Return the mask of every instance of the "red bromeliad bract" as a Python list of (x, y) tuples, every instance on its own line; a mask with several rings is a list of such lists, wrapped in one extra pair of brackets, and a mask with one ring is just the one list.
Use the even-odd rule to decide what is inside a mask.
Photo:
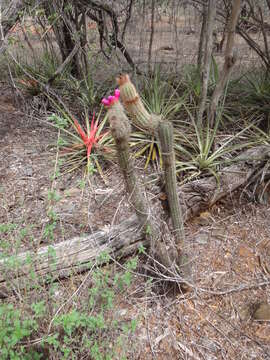
[(91, 152), (93, 146), (97, 144), (97, 143), (104, 134), (100, 135), (101, 136), (96, 137), (96, 133), (98, 129), (98, 121), (99, 120), (95, 121), (95, 115), (94, 113), (91, 121), (91, 125), (89, 131), (87, 132), (84, 131), (76, 119), (73, 119), (75, 127), (86, 147), (87, 151), (87, 160), (89, 160)]

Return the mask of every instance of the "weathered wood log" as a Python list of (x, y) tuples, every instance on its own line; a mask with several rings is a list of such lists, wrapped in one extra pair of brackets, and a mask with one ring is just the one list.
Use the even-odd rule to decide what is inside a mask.
[[(135, 215), (129, 219), (116, 226), (112, 226), (108, 231), (103, 230), (82, 238), (77, 237), (57, 244), (43, 247), (39, 249), (35, 252), (29, 251), (5, 258), (0, 259), (0, 297), (7, 296), (11, 289), (21, 288), (29, 285), (29, 279), (31, 272), (35, 274), (36, 278), (46, 280), (46, 276), (50, 276), (51, 280), (66, 277), (74, 273), (89, 269), (103, 251), (115, 258), (119, 258), (131, 254), (142, 245), (149, 246), (149, 240), (145, 239), (143, 230)], [(183, 211), (186, 220), (197, 214), (240, 187), (246, 185), (256, 172), (256, 168), (264, 161), (269, 160), (270, 154), (270, 149), (265, 145), (249, 150), (237, 158), (240, 161), (223, 169), (220, 174), (220, 182), (218, 186), (215, 177), (208, 177), (183, 185), (179, 187), (180, 201)]]
[(41, 247), (37, 252), (29, 251), (1, 259), (0, 260), (0, 297), (6, 297), (12, 288), (16, 293), (16, 289), (21, 289), (29, 286), (29, 276), (35, 274), (31, 281), (34, 285), (35, 279), (47, 281), (46, 277), (49, 275), (51, 280), (59, 278), (64, 278), (74, 273), (80, 272), (90, 268), (97, 259), (103, 252), (115, 258), (120, 258), (136, 251), (140, 245), (148, 246), (143, 236), (143, 232), (136, 216), (135, 215), (118, 225), (113, 226), (108, 230), (102, 230), (85, 237), (77, 237), (52, 245)]
[(181, 207), (182, 205), (185, 220), (191, 218), (216, 203), (216, 202), (230, 194), (237, 189), (246, 185), (251, 180), (260, 164), (262, 164), (270, 158), (270, 150), (269, 146), (260, 146), (258, 147), (249, 149), (235, 159), (234, 164), (224, 168), (219, 173), (219, 184), (214, 176), (207, 177), (182, 185), (178, 190)]

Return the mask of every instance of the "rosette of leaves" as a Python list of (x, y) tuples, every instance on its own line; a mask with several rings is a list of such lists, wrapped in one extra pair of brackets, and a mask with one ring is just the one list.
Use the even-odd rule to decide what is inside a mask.
[(76, 170), (82, 166), (86, 166), (88, 174), (98, 171), (102, 177), (102, 160), (109, 161), (113, 160), (115, 152), (114, 147), (113, 140), (110, 133), (106, 128), (107, 118), (106, 114), (102, 119), (102, 109), (96, 118), (94, 113), (91, 119), (85, 114), (85, 126), (81, 125), (78, 120), (67, 115), (63, 117), (54, 114), (49, 117), (49, 120), (54, 122), (55, 126), (60, 129), (60, 134), (58, 141), (60, 164), (61, 169), (65, 172), (70, 172)]
[(209, 122), (206, 120), (204, 127), (200, 127), (196, 121), (190, 110), (186, 106), (186, 110), (189, 117), (189, 121), (182, 125), (182, 131), (175, 131), (175, 142), (174, 146), (176, 158), (176, 171), (179, 176), (180, 174), (183, 182), (185, 182), (200, 176), (211, 175), (215, 176), (219, 183), (218, 170), (227, 165), (233, 163), (240, 150), (254, 145), (254, 141), (249, 140), (246, 136), (247, 131), (250, 129), (251, 125), (245, 127), (245, 128), (234, 134), (229, 134), (221, 133), (219, 129), (221, 114), (218, 115), (213, 129), (209, 127)]

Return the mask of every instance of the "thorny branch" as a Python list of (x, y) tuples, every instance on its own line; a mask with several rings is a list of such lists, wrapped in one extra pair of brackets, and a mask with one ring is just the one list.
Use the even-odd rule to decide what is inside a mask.
[[(103, 43), (104, 41), (109, 48), (113, 47), (118, 48), (125, 58), (127, 62), (131, 67), (134, 70), (139, 74), (141, 74), (140, 70), (138, 69), (133, 60), (122, 41), (119, 40), (119, 31), (118, 16), (114, 10), (108, 5), (97, 1), (89, 0), (79, 0), (82, 5), (87, 6), (88, 10), (93, 10), (87, 14), (89, 18), (96, 22), (98, 26), (100, 47), (104, 55), (108, 58), (108, 56), (103, 49)], [(122, 33), (121, 38), (124, 39), (126, 28), (129, 20), (131, 16), (131, 12), (133, 3), (133, 0), (131, 0), (128, 8), (128, 12)], [(105, 19), (106, 15), (110, 18), (112, 26), (112, 30), (110, 35), (107, 27)]]

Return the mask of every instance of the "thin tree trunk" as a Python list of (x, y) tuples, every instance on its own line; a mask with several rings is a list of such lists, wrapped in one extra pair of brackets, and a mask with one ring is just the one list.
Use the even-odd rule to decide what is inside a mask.
[(200, 71), (201, 71), (202, 64), (204, 63), (204, 56), (205, 38), (206, 33), (207, 17), (207, 8), (206, 4), (203, 4), (202, 23), (201, 27), (199, 44), (198, 49), (197, 62), (197, 66)]
[(63, 72), (66, 67), (72, 60), (78, 51), (80, 47), (80, 45), (78, 42), (74, 47), (74, 48), (70, 53), (63, 63), (59, 66), (55, 72), (50, 78), (48, 81), (48, 84), (51, 85), (57, 77), (58, 76)]
[[(264, 21), (263, 14), (261, 7), (262, 6), (258, 6), (260, 16), (261, 24), (261, 29), (263, 37), (264, 43), (264, 52), (266, 57), (268, 61), (268, 64), (270, 64), (270, 57), (268, 41), (269, 41), (268, 36), (268, 34), (269, 28), (267, 32)], [(267, 68), (268, 72), (269, 72), (269, 67), (268, 70)]]
[(0, 54), (4, 53), (8, 45), (7, 43), (7, 39), (9, 31), (12, 29), (19, 19), (19, 15), (22, 10), (26, 7), (25, 1), (23, 0), (13, 0), (8, 4), (4, 6), (0, 5)]
[(209, 78), (211, 62), (212, 51), (213, 43), (213, 32), (215, 20), (216, 12), (216, 0), (209, 0), (208, 3), (207, 22), (207, 26), (205, 40), (204, 60), (203, 64), (201, 80), (201, 94), (198, 115), (197, 122), (199, 127), (202, 127), (203, 116), (206, 106), (207, 95)]
[(217, 84), (211, 99), (210, 107), (209, 112), (209, 122), (211, 127), (213, 127), (215, 122), (216, 112), (219, 100), (223, 92), (225, 86), (228, 81), (234, 65), (236, 61), (236, 54), (233, 52), (234, 48), (235, 31), (240, 11), (241, 4), (241, 0), (234, 0), (230, 20), (228, 26), (228, 31), (226, 47), (225, 52), (225, 59), (222, 72), (218, 83)]
[(151, 73), (151, 64), (152, 50), (154, 34), (154, 24), (155, 6), (155, 0), (152, 0), (151, 7), (151, 28), (149, 44), (148, 53), (148, 71), (150, 75)]
[(19, 19), (20, 15), (20, 13), (26, 6), (25, 1), (23, 0), (14, 0), (4, 7), (1, 6), (1, 3), (0, 5), (1, 25), (1, 39), (3, 39), (7, 34), (10, 30), (16, 23)]
[[(58, 15), (57, 21), (53, 21), (52, 28), (56, 38), (56, 41), (60, 50), (63, 64), (68, 57), (69, 61), (71, 74), (77, 77), (82, 77), (82, 71), (80, 63), (80, 56), (81, 52), (79, 48), (78, 48), (77, 52), (70, 57), (69, 56), (73, 51), (78, 43), (80, 44), (80, 41), (83, 35), (83, 30), (82, 23), (79, 29), (76, 29), (76, 24), (77, 18), (72, 18), (72, 16), (69, 12), (64, 10), (64, 4), (58, 0), (51, 2), (45, 2), (44, 7), (47, 18), (52, 15)], [(75, 11), (78, 5), (74, 2)], [(76, 11), (77, 17), (78, 15), (78, 11)]]

